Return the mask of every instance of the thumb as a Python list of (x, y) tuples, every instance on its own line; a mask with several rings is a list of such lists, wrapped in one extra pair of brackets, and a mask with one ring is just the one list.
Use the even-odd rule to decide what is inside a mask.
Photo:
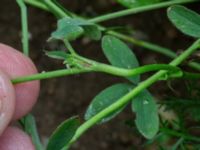
[(15, 105), (15, 95), (14, 88), (7, 75), (0, 70), (0, 136), (10, 122), (14, 113)]

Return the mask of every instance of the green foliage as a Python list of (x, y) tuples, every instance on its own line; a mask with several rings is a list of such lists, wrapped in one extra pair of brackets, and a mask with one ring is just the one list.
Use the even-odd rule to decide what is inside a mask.
[(161, 0), (115, 0), (124, 6), (130, 8), (135, 8), (136, 7), (148, 5), (157, 3), (163, 1)]
[(49, 39), (54, 39), (61, 40), (65, 39), (69, 40), (73, 40), (80, 36), (83, 33), (92, 39), (97, 40), (99, 40), (101, 37), (101, 32), (98, 27), (98, 26), (85, 20), (77, 18), (65, 18), (58, 20), (57, 29), (51, 34), (51, 38)]
[[(123, 68), (132, 69), (138, 67), (139, 65), (138, 61), (135, 55), (132, 51), (125, 43), (113, 36), (112, 36), (106, 35), (108, 36), (104, 36), (102, 40), (102, 45), (103, 51), (105, 55), (111, 64), (115, 66)], [(138, 75), (139, 76), (129, 77), (127, 78), (132, 82), (136, 84), (140, 81), (140, 76)]]
[(36, 124), (36, 122), (34, 116), (30, 114), (27, 115), (20, 120), (20, 124), (21, 124), (24, 130), (27, 133), (31, 136), (33, 143), (35, 146), (36, 150), (43, 150), (43, 147), (40, 140), (37, 129)]
[(51, 34), (51, 38), (49, 39), (57, 39), (61, 40), (66, 39), (72, 40), (77, 38), (80, 34), (82, 34), (84, 30), (78, 25), (83, 21), (78, 19), (76, 20), (71, 19), (67, 18), (62, 19), (58, 20), (57, 28), (56, 31), (55, 31)]
[[(133, 88), (133, 86), (128, 84), (124, 84), (122, 83), (120, 84), (116, 84), (109, 87), (104, 90), (97, 95), (92, 101), (87, 110), (85, 114), (85, 120), (87, 120), (93, 117), (98, 113), (104, 109), (110, 106), (123, 96), (128, 93), (131, 88)], [(124, 108), (123, 106), (122, 108), (117, 110), (111, 114), (102, 119), (99, 123), (103, 123), (108, 121), (110, 120), (120, 113)]]
[(53, 133), (50, 138), (47, 146), (47, 150), (62, 150), (60, 149), (66, 150), (68, 149), (68, 145), (70, 141), (74, 135), (77, 129), (80, 125), (80, 122), (78, 118), (77, 117), (73, 117), (69, 119), (60, 124), (57, 128)]
[(100, 31), (96, 25), (84, 25), (86, 26), (82, 26), (84, 30), (86, 36), (94, 40), (100, 40), (102, 35), (101, 31)]
[(66, 60), (68, 56), (68, 54), (64, 51), (45, 51), (45, 53), (48, 57), (56, 59)]
[(165, 101), (163, 101), (164, 105), (165, 103), (167, 107), (166, 109), (171, 109), (175, 111), (182, 116), (188, 116), (197, 121), (200, 121), (200, 101), (197, 99), (191, 99), (179, 98), (171, 97), (173, 98), (169, 98)]
[[(164, 54), (173, 58), (176, 57), (176, 53), (172, 51), (154, 44), (139, 40), (110, 30), (95, 23), (139, 12), (160, 8), (174, 2), (182, 4), (181, 1), (172, 0), (159, 5), (159, 3), (165, 0), (115, 0), (128, 8), (135, 8), (97, 17), (88, 21), (77, 16), (67, 10), (55, 0), (50, 1), (46, 0), (44, 1), (35, 1), (34, 4), (43, 8), (51, 12), (59, 18), (65, 16), (65, 18), (58, 20), (56, 31), (53, 32), (50, 39), (58, 40), (62, 40), (69, 51), (70, 52), (58, 51), (54, 51), (46, 52), (46, 55), (52, 58), (64, 60), (64, 64), (68, 65), (67, 69), (50, 72), (46, 77), (42, 72), (42, 74), (24, 77), (25, 81), (36, 79), (43, 79), (51, 77), (80, 73), (82, 71), (100, 71), (94, 69), (101, 65), (105, 70), (111, 74), (115, 74), (113, 70), (122, 71), (126, 72), (139, 66), (138, 60), (132, 50), (122, 41), (118, 38), (131, 42), (139, 46)], [(168, 141), (170, 137), (177, 137), (178, 139), (172, 148), (174, 150), (179, 148), (183, 149), (186, 141), (192, 142), (195, 141), (200, 141), (198, 137), (190, 135), (184, 124), (184, 119), (188, 117), (188, 116), (197, 121), (200, 121), (200, 106), (198, 101), (199, 97), (194, 97), (197, 99), (182, 99), (174, 98), (172, 101), (164, 102), (168, 109), (172, 109), (179, 113), (181, 117), (181, 121), (177, 123), (178, 129), (173, 128), (175, 123), (167, 122), (167, 124), (162, 123), (162, 119), (161, 118), (160, 132), (157, 134), (159, 130), (159, 122), (158, 109), (155, 101), (151, 93), (144, 89), (150, 86), (157, 81), (161, 79), (169, 80), (169, 76), (173, 73), (170, 69), (169, 71), (161, 71), (144, 81), (140, 83), (140, 76), (128, 77), (132, 84), (127, 84), (123, 83), (119, 84), (115, 84), (107, 88), (98, 94), (91, 102), (85, 114), (85, 118), (86, 122), (81, 125), (79, 119), (76, 117), (70, 118), (59, 125), (50, 138), (47, 146), (47, 150), (67, 150), (71, 144), (77, 140), (88, 129), (98, 123), (103, 123), (109, 121), (121, 112), (130, 101), (132, 101), (132, 109), (136, 114), (136, 119), (134, 123), (138, 130), (145, 138), (149, 139), (146, 145), (158, 142), (159, 149), (168, 149), (162, 145), (162, 143)], [(193, 37), (200, 38), (200, 16), (196, 13), (182, 6), (173, 6), (168, 9), (167, 14), (172, 23), (182, 32)], [(102, 48), (105, 55), (108, 60), (113, 66), (106, 65), (86, 58), (79, 55), (76, 52), (69, 42), (70, 40), (74, 40), (81, 35), (86, 36), (94, 40), (100, 40), (102, 35), (102, 30), (112, 35), (107, 35), (102, 38)], [(29, 115), (22, 119), (21, 123), (25, 131), (30, 134), (32, 138), (37, 150), (41, 150), (42, 148), (36, 128), (33, 116)], [(175, 66), (179, 65), (186, 59), (199, 47), (199, 41), (197, 41), (184, 53), (169, 64)], [(181, 77), (187, 73), (184, 74), (184, 70), (182, 68), (172, 77)], [(192, 0), (182, 0), (184, 3), (194, 1)], [(28, 35), (28, 29), (24, 30), (24, 35)], [(28, 37), (26, 37), (24, 43), (28, 41)], [(26, 23), (22, 18), (24, 26)], [(199, 145), (193, 145), (199, 148)], [(137, 95), (136, 98), (132, 96)]]
[(136, 114), (136, 120), (135, 122), (138, 129), (143, 136), (149, 139), (153, 138), (157, 133), (159, 129), (159, 120), (157, 106), (155, 101), (151, 94), (146, 90), (142, 92), (136, 97), (132, 100), (132, 109)]
[(187, 35), (198, 38), (200, 38), (200, 15), (193, 11), (183, 6), (180, 6), (176, 5), (178, 6), (173, 6), (169, 8), (167, 13), (169, 18), (174, 25), (182, 32)]

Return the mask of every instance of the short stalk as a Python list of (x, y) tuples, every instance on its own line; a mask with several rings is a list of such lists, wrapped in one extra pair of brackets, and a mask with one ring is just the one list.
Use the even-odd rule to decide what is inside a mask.
[(76, 55), (77, 55), (74, 49), (70, 43), (67, 39), (64, 39), (63, 41), (65, 45), (71, 54)]
[(49, 10), (48, 6), (47, 6), (42, 2), (40, 1), (42, 0), (23, 0), (24, 2), (28, 4), (36, 7), (49, 12)]
[(50, 0), (43, 0), (46, 5), (47, 7), (48, 5), (48, 9), (49, 8), (52, 13), (53, 11), (53, 15), (54, 14), (60, 18), (70, 18), (70, 16), (69, 16), (61, 9), (53, 2)]

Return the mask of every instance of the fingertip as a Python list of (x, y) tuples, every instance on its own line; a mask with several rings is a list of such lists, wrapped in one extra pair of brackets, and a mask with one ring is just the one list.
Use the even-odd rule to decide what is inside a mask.
[[(17, 77), (30, 75), (38, 73), (37, 72), (37, 70), (34, 64), (31, 60), (31, 59), (24, 55), (20, 52), (11, 47), (4, 44), (0, 43), (0, 69), (7, 73), (10, 77), (12, 79)], [(29, 82), (15, 85), (16, 101), (15, 114), (14, 112), (13, 120), (16, 120), (20, 118), (26, 114), (31, 110), (33, 106), (36, 102), (39, 94), (40, 85), (40, 81), (31, 81), (33, 82)]]
[(15, 127), (8, 127), (0, 137), (0, 150), (35, 150), (34, 146), (32, 142), (32, 141), (28, 135), (21, 130)]

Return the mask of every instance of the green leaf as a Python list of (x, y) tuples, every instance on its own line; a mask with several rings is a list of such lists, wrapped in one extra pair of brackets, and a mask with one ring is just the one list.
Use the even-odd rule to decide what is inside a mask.
[[(102, 45), (103, 51), (105, 55), (111, 64), (118, 67), (122, 68), (131, 69), (138, 67), (139, 65), (138, 61), (135, 55), (132, 51), (125, 43), (118, 39), (112, 36), (107, 35), (103, 37), (102, 41)], [(128, 79), (132, 82), (136, 84), (140, 81), (140, 76), (138, 75), (139, 76), (128, 77)]]
[(62, 40), (64, 39), (73, 40), (75, 39), (83, 33), (84, 33), (92, 39), (96, 40), (100, 39), (101, 35), (101, 31), (99, 30), (98, 26), (85, 20), (78, 18), (64, 18), (59, 20), (57, 26), (57, 30), (52, 33), (50, 39), (57, 39)]
[[(126, 84), (120, 83), (122, 84), (116, 84), (109, 87), (104, 90), (97, 95), (92, 101), (87, 110), (85, 114), (85, 120), (87, 120), (91, 118), (100, 112), (104, 109), (108, 107), (114, 103), (118, 100), (123, 96), (129, 92), (129, 90), (133, 88), (133, 86), (132, 85)], [(122, 108), (116, 111), (102, 119), (99, 123), (103, 123), (108, 121), (115, 117), (117, 115), (122, 111), (124, 107), (122, 107)]]
[(151, 94), (146, 90), (142, 92), (139, 95), (133, 99), (132, 104), (132, 109), (136, 114), (136, 118), (135, 122), (138, 129), (141, 134), (148, 139), (152, 139), (157, 133), (159, 129), (159, 120), (157, 106), (155, 101)]
[(82, 26), (84, 30), (85, 34), (85, 35), (94, 40), (100, 40), (102, 35), (102, 34), (98, 27), (94, 25), (89, 25), (91, 26), (88, 25), (86, 26)]
[(57, 59), (66, 60), (68, 56), (68, 54), (66, 52), (62, 51), (45, 51), (45, 53), (48, 57)]
[(116, 1), (126, 7), (131, 8), (142, 6), (148, 5), (160, 2), (163, 0), (116, 0)]
[(56, 31), (51, 34), (51, 36), (50, 40), (53, 39), (62, 40), (64, 39), (73, 40), (75, 39), (82, 34), (80, 33), (83, 33), (83, 29), (81, 27), (77, 26), (70, 25), (66, 25), (66, 26), (62, 28), (58, 28)]
[(170, 20), (180, 31), (187, 35), (198, 38), (200, 37), (200, 15), (193, 11), (182, 6), (180, 6), (176, 5), (169, 8), (167, 13)]
[(39, 137), (38, 132), (36, 125), (35, 119), (33, 115), (29, 114), (27, 115), (21, 119), (20, 118), (20, 122), (23, 127), (24, 131), (30, 135), (34, 145), (35, 145), (36, 150), (43, 150), (43, 146), (42, 145)]
[[(47, 146), (47, 150), (60, 150), (64, 148), (66, 148), (68, 147), (70, 141), (74, 135), (76, 131), (80, 125), (80, 122), (78, 118), (77, 117), (73, 117), (65, 121), (59, 125), (50, 138)], [(66, 150), (68, 149), (64, 149)]]
[(80, 25), (80, 24), (84, 21), (80, 19), (64, 18), (59, 20), (58, 19), (57, 30), (52, 33), (51, 35), (51, 39), (57, 39), (61, 40), (66, 39), (71, 40), (75, 39), (82, 34), (84, 30), (83, 29)]

